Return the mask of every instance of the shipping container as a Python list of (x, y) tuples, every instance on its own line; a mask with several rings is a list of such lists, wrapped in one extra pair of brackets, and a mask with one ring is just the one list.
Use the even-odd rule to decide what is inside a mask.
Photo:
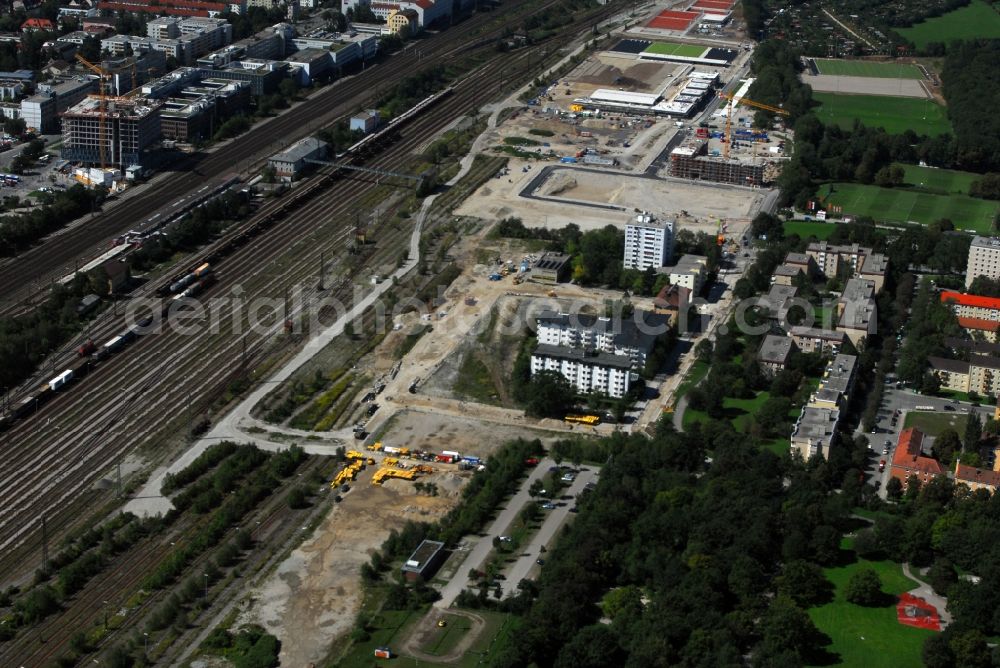
[(73, 379), (73, 371), (68, 369), (49, 381), (48, 385), (51, 390), (56, 391), (63, 387)]
[(440, 454), (435, 456), (435, 461), (443, 463), (449, 463), (449, 464), (454, 462), (454, 458), (447, 455)]

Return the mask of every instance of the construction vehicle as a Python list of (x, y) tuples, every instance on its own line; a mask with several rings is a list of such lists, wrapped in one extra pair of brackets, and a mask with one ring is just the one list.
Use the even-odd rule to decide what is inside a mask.
[(732, 115), (733, 109), (737, 104), (741, 104), (785, 116), (789, 116), (790, 112), (781, 108), (754, 101), (744, 97), (737, 99), (734, 95), (726, 93), (719, 93), (719, 97), (726, 99), (730, 101), (726, 117), (725, 131), (722, 140), (724, 144), (724, 157), (728, 160), (730, 147), (732, 143)]
[(366, 445), (366, 450), (373, 451), (381, 451), (382, 449), (382, 443), (380, 442), (376, 442), (367, 446)]
[(411, 470), (402, 470), (394, 468), (380, 468), (374, 475), (372, 481), (372, 485), (380, 485), (385, 480), (389, 478), (397, 478), (411, 481), (416, 479), (417, 475), (415, 471)]
[(383, 466), (396, 466), (399, 462), (398, 458), (394, 457), (387, 457), (383, 459)]
[(366, 457), (362, 453), (354, 450), (349, 450), (345, 452), (345, 458), (349, 460), (359, 459), (363, 459)]
[(555, 290), (549, 290), (546, 294), (547, 294), (547, 296), (551, 298), (556, 298), (557, 294)]

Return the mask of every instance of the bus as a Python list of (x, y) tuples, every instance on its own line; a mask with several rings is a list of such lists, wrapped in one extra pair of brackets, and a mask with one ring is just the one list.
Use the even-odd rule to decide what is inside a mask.
[(591, 426), (594, 426), (600, 423), (600, 417), (595, 415), (577, 415), (571, 414), (565, 416), (564, 421), (570, 423), (583, 424)]

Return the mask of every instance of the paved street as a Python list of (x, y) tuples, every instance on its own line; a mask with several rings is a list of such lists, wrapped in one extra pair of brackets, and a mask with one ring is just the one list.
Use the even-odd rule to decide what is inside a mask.
[[(449, 608), (462, 590), (471, 586), (467, 576), (471, 569), (481, 569), (493, 548), (492, 537), (502, 535), (512, 523), (525, 504), (533, 500), (527, 492), (533, 482), (543, 477), (555, 463), (551, 458), (544, 458), (532, 471), (516, 494), (512, 497), (484, 533), (484, 537), (478, 538), (460, 566), (454, 571), (455, 575), (441, 590), (441, 599), (434, 603), (435, 607), (443, 609)], [(506, 580), (502, 584), (505, 594), (515, 590), (518, 582), (528, 576), (538, 557), (541, 545), (549, 546), (560, 528), (569, 516), (569, 508), (576, 504), (568, 499), (564, 505), (548, 511), (541, 527), (516, 563), (506, 570)], [(593, 467), (585, 467), (563, 494), (579, 494), (588, 482), (594, 480), (597, 474)]]
[(563, 489), (561, 496), (570, 496), (574, 498), (558, 501), (557, 508), (541, 511), (547, 514), (541, 526), (515, 563), (503, 571), (506, 579), (501, 582), (501, 587), (505, 596), (516, 595), (518, 582), (526, 578), (535, 576), (540, 568), (537, 564), (537, 560), (544, 557), (541, 551), (542, 545), (548, 550), (553, 544), (558, 532), (570, 516), (570, 509), (576, 505), (576, 498), (584, 489), (588, 482), (595, 481), (597, 474), (593, 467), (583, 467), (572, 484)]

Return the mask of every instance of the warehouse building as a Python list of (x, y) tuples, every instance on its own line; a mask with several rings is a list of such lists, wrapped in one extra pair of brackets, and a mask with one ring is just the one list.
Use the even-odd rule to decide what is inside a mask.
[(63, 140), (61, 155), (63, 159), (88, 165), (107, 166), (122, 169), (132, 165), (141, 165), (146, 150), (159, 141), (161, 133), (160, 120), (161, 102), (139, 99), (132, 101), (117, 100), (108, 102), (103, 123), (100, 118), (98, 97), (88, 97), (62, 114)]
[(408, 582), (429, 581), (445, 559), (446, 555), (445, 546), (443, 542), (424, 539), (401, 567), (402, 574)]

